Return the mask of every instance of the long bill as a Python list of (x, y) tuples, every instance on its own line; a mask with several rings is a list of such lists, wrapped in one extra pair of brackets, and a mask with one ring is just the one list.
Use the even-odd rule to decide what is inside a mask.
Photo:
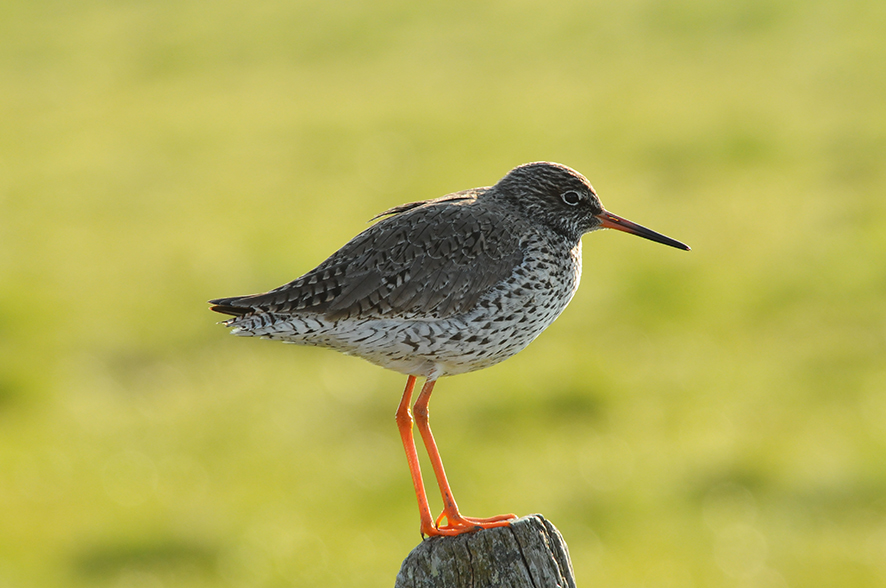
[(628, 220), (604, 210), (603, 212), (596, 216), (601, 222), (601, 227), (615, 229), (653, 241), (680, 249), (689, 251), (690, 247), (685, 244)]

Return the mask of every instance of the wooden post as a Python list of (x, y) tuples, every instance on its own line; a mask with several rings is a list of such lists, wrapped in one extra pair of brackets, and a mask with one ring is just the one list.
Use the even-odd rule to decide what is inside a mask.
[(452, 537), (435, 537), (424, 540), (405, 559), (396, 579), (395, 588), (576, 588), (567, 546), (558, 530), (538, 513), (517, 519), (510, 526), (484, 530)]

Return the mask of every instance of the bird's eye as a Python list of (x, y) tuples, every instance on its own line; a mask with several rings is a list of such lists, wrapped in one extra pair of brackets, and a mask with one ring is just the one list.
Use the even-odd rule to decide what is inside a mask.
[(579, 204), (581, 198), (578, 192), (574, 191), (568, 191), (561, 194), (561, 198), (563, 202), (570, 206), (575, 206)]

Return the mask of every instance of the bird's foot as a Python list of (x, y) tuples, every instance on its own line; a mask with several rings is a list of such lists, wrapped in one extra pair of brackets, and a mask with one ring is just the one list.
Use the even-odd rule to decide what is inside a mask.
[[(484, 518), (466, 517), (457, 512), (451, 513), (444, 510), (437, 518), (433, 525), (422, 525), (422, 534), (429, 536), (454, 536), (483, 529), (508, 526), (511, 520), (517, 518), (515, 514), (507, 514)], [(446, 525), (441, 524), (445, 519)]]

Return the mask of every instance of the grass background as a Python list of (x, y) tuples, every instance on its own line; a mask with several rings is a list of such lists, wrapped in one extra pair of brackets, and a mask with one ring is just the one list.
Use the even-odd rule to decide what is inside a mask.
[(494, 182), (516, 164), (544, 158), (572, 165), (590, 178), (610, 210), (691, 244), (687, 254), (611, 231), (586, 237), (583, 287), (559, 321), (519, 357), (488, 370), (441, 381), (433, 404), (435, 428), (461, 508), (468, 515), (541, 512), (559, 527), (570, 546), (578, 582), (584, 586), (866, 587), (886, 585), (886, 4), (880, 1), (381, 2), (5, 1), (0, 8), (0, 587), (391, 586), (402, 558), (419, 542), (416, 507), (392, 416), (405, 378), (333, 352), (228, 337), (203, 302), (210, 298), (270, 289), (310, 269), (389, 206)]

